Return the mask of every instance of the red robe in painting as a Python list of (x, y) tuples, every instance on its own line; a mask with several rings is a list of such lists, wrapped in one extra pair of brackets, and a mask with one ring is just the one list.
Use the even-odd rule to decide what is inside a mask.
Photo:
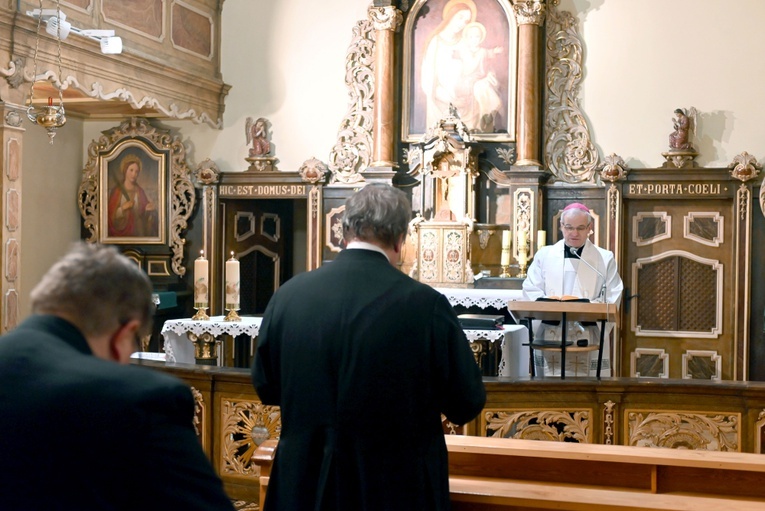
[(116, 214), (124, 196), (120, 187), (114, 187), (109, 197), (108, 206), (108, 235), (111, 237), (141, 237), (148, 236), (152, 237), (157, 236), (158, 231), (156, 223), (156, 217), (153, 211), (146, 212), (149, 201), (145, 193), (141, 187), (137, 186), (134, 192), (134, 196), (136, 204), (129, 210), (124, 212), (121, 218), (117, 218)]

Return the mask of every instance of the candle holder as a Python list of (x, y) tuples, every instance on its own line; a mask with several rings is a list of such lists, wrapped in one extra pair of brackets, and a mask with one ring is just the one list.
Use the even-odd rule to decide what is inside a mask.
[(210, 319), (208, 314), (206, 313), (207, 307), (197, 307), (195, 306), (196, 313), (195, 314), (191, 319), (197, 321), (206, 321)]
[(528, 266), (528, 261), (524, 258), (519, 261), (519, 270), (518, 277), (523, 278), (525, 278), (527, 275), (526, 271)]
[(499, 277), (504, 278), (508, 278), (511, 276), (509, 272), (510, 267), (509, 263), (508, 265), (501, 265), (501, 272), (499, 276)]
[(237, 321), (241, 321), (241, 317), (239, 316), (237, 312), (238, 308), (227, 308), (228, 313), (226, 315), (224, 319), (224, 321), (232, 322)]
[(188, 335), (189, 340), (193, 343), (195, 352), (195, 360), (198, 365), (217, 365), (218, 359), (217, 348), (221, 341), (217, 339), (210, 333), (203, 333), (198, 336), (190, 332)]

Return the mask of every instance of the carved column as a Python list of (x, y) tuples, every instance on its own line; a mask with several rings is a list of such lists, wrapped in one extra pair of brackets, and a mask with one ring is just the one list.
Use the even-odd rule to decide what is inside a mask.
[(372, 167), (397, 167), (398, 165), (394, 158), (394, 84), (396, 75), (394, 71), (394, 33), (403, 21), (402, 13), (394, 6), (370, 7), (368, 15), (374, 26), (375, 34), (375, 56), (374, 75), (375, 79), (373, 141)]
[(6, 332), (16, 327), (19, 319), (20, 267), (21, 223), (21, 189), (22, 145), (24, 129), (22, 125), (22, 119), (25, 115), (24, 108), (0, 102), (0, 114), (2, 118), (0, 126), (0, 138), (2, 142), (0, 149), (0, 159), (3, 163), (0, 193), (0, 204), (2, 204), (2, 234), (0, 238), (2, 242), (0, 257), (2, 272), (0, 279), (2, 292), (2, 308), (0, 315), (2, 332)]
[[(202, 229), (202, 242), (201, 246), (204, 251), (210, 266), (213, 270), (210, 274), (208, 287), (209, 293), (209, 315), (217, 315), (225, 313), (219, 306), (222, 302), (221, 289), (222, 289), (220, 272), (215, 271), (214, 269), (223, 267), (220, 252), (215, 248), (221, 246), (221, 234), (216, 226), (220, 225), (218, 202), (218, 185), (220, 180), (221, 172), (217, 165), (210, 159), (206, 159), (192, 172), (193, 184), (202, 191), (202, 213), (201, 217)], [(199, 254), (189, 254), (190, 259), (195, 259)]]
[(539, 157), (541, 132), (540, 119), (541, 90), (540, 83), (540, 59), (539, 42), (540, 32), (545, 16), (545, 5), (543, 0), (530, 0), (514, 3), (513, 8), (518, 26), (519, 49), (518, 62), (518, 111), (516, 123), (517, 143), (518, 156), (516, 165), (542, 167)]

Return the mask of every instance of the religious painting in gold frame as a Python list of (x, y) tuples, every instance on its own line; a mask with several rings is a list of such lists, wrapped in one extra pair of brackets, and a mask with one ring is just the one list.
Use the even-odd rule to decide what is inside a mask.
[[(183, 265), (185, 239), (183, 235), (196, 202), (195, 188), (190, 178), (191, 173), (185, 161), (185, 148), (179, 136), (150, 124), (146, 118), (132, 118), (121, 123), (118, 127), (104, 131), (98, 139), (92, 141), (88, 148), (88, 160), (83, 172), (78, 194), (78, 203), (83, 222), (84, 241), (136, 247), (158, 256), (167, 253), (161, 246), (169, 248), (171, 255), (165, 255), (174, 274), (182, 277), (186, 271)], [(145, 214), (149, 203), (153, 204), (140, 229), (136, 228), (135, 217), (132, 229), (128, 229), (128, 222), (110, 225), (109, 198), (113, 199), (112, 211), (121, 204), (127, 209), (140, 205)], [(122, 172), (136, 174), (135, 182), (126, 187)], [(139, 193), (135, 184), (141, 187), (143, 194)], [(136, 203), (127, 205), (130, 199)]]
[(99, 242), (107, 244), (164, 244), (166, 240), (167, 209), (166, 198), (167, 154), (156, 150), (144, 140), (129, 138), (118, 143), (109, 151), (99, 157), (100, 202), (101, 226)]
[(407, 16), (404, 31), (402, 136), (405, 142), (413, 142), (419, 139), (440, 119), (448, 116), (450, 104), (455, 107), (460, 118), (466, 125), (474, 140), (504, 142), (515, 141), (517, 55), (518, 47), (516, 22), (509, 2), (497, 0), (416, 0)]

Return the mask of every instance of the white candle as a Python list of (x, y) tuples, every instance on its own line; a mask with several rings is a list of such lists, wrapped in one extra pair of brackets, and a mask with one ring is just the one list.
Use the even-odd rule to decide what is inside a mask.
[(502, 233), (502, 249), (509, 249), (511, 244), (511, 234), (510, 230), (503, 230)]
[(542, 230), (538, 230), (537, 233), (537, 250), (546, 245), (546, 231)]
[(503, 248), (501, 252), (501, 263), (500, 261), (501, 266), (509, 266), (510, 264), (510, 249), (508, 248)]
[(240, 268), (239, 261), (234, 258), (233, 251), (231, 254), (231, 259), (227, 260), (225, 264), (225, 308), (229, 310), (239, 310), (240, 288)]
[(519, 252), (523, 250), (525, 250), (526, 246), (527, 238), (527, 234), (525, 230), (522, 230), (518, 232), (518, 246)]
[(209, 263), (204, 256), (204, 251), (200, 251), (200, 257), (195, 260), (194, 265), (194, 307), (199, 309), (208, 307), (209, 301), (208, 295), (209, 283)]

